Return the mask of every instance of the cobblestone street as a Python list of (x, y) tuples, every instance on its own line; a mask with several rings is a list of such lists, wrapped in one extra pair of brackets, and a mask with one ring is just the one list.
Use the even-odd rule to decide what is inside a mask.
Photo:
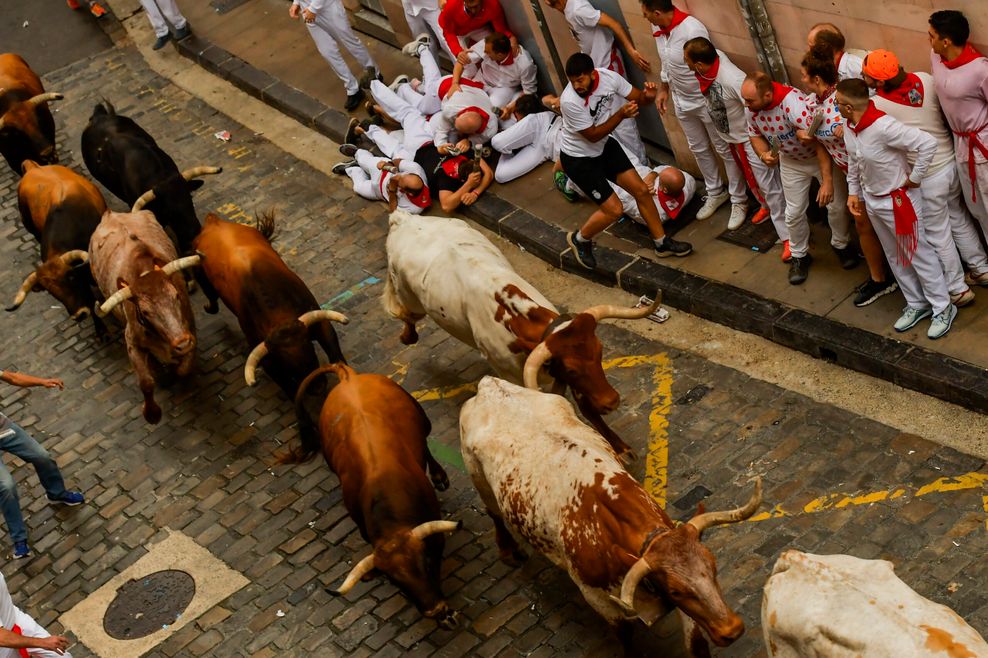
[[(200, 218), (211, 210), (229, 219), (252, 223), (254, 211), (276, 210), (275, 246), (325, 306), (346, 313), (351, 324), (337, 327), (344, 353), (356, 370), (390, 375), (421, 400), (433, 424), (430, 445), (451, 476), (450, 490), (439, 494), (445, 515), (465, 525), (446, 540), (443, 587), (451, 606), (465, 615), (457, 631), (440, 630), (382, 578), (359, 584), (347, 597), (332, 597), (324, 588), (337, 585), (369, 549), (344, 510), (337, 480), (321, 458), (300, 466), (277, 466), (274, 456), (297, 436), (293, 406), (261, 370), (256, 388), (244, 385), (245, 340), (228, 309), (206, 316), (201, 292), (192, 297), (198, 325), (198, 374), (156, 392), (165, 417), (155, 427), (141, 417), (141, 397), (117, 326), (107, 344), (96, 339), (91, 322), (73, 323), (56, 300), (44, 293), (31, 294), (18, 312), (2, 314), (6, 354), (0, 367), (65, 379), (64, 392), (0, 388), (0, 409), (38, 438), (55, 456), (70, 486), (86, 493), (86, 505), (66, 510), (49, 507), (33, 470), (10, 457), (35, 554), (25, 561), (6, 560), (3, 571), (16, 603), (54, 633), (62, 631), (59, 618), (129, 566), (172, 531), (185, 534), (250, 583), (165, 638), (148, 656), (618, 656), (620, 646), (565, 574), (535, 554), (520, 570), (499, 563), (491, 523), (463, 467), (458, 445), (458, 411), (472, 384), (490, 371), (480, 355), (424, 320), (418, 344), (405, 348), (398, 339), (402, 324), (386, 315), (379, 300), (386, 268), (384, 207), (358, 199), (340, 179), (330, 179), (153, 73), (134, 49), (117, 48), (46, 75), (46, 87), (66, 94), (55, 114), (62, 162), (88, 175), (79, 152), (80, 135), (95, 103), (103, 97), (146, 129), (183, 169), (198, 165), (223, 166), (194, 196)], [(824, 404), (609, 324), (600, 329), (609, 378), (623, 399), (610, 421), (640, 456), (631, 469), (677, 520), (691, 517), (701, 499), (708, 510), (731, 508), (748, 499), (753, 475), (763, 475), (766, 490), (760, 516), (748, 522), (709, 530), (704, 542), (714, 553), (726, 599), (744, 620), (748, 631), (720, 656), (756, 656), (764, 652), (760, 623), (761, 589), (780, 553), (788, 548), (892, 560), (900, 577), (921, 594), (951, 607), (982, 634), (988, 634), (988, 470), (984, 461)], [(37, 245), (20, 224), (14, 176), (4, 167), (0, 174), (1, 296), (11, 298), (37, 259)], [(635, 643), (643, 655), (679, 655), (678, 623), (671, 617), (650, 630), (637, 629)], [(75, 657), (97, 655), (82, 644), (73, 645)], [(124, 204), (104, 190), (109, 206), (122, 211)], [(220, 129), (233, 133), (228, 144), (213, 137)], [(0, 540), (4, 556), (12, 549), (5, 532)]]

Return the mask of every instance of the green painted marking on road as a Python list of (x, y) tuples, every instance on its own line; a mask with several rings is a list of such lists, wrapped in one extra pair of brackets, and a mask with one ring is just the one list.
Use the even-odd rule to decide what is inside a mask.
[(466, 472), (465, 465), (459, 450), (446, 445), (430, 437), (427, 442), (430, 451), (437, 460), (446, 465), (451, 466), (461, 471)]
[(358, 292), (364, 288), (380, 283), (382, 280), (374, 276), (369, 276), (347, 290), (335, 296), (319, 307), (324, 310), (331, 310), (334, 305), (338, 305), (344, 303), (350, 299)]

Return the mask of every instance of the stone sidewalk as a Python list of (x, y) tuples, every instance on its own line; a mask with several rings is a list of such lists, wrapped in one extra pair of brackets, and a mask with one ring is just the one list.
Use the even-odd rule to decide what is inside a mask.
[[(750, 332), (812, 355), (982, 412), (988, 408), (988, 343), (980, 339), (988, 327), (988, 305), (977, 304), (962, 310), (949, 336), (935, 342), (925, 337), (925, 323), (902, 335), (890, 327), (901, 311), (901, 294), (889, 295), (863, 310), (853, 306), (854, 287), (868, 277), (863, 265), (851, 271), (841, 270), (829, 245), (829, 232), (824, 223), (812, 226), (815, 262), (809, 281), (798, 287), (786, 282), (787, 266), (779, 262), (779, 245), (764, 255), (717, 239), (726, 225), (727, 207), (708, 222), (690, 222), (675, 235), (693, 243), (697, 251), (688, 258), (655, 260), (649, 253), (647, 236), (635, 226), (615, 225), (598, 241), (598, 269), (590, 274), (576, 264), (564, 239), (565, 232), (579, 226), (592, 209), (588, 203), (568, 204), (554, 190), (548, 165), (509, 185), (496, 185), (464, 214), (561, 268), (637, 294), (650, 294), (660, 287), (669, 305), (738, 330)], [(341, 140), (349, 116), (340, 111), (344, 99), (342, 87), (318, 53), (303, 27), (287, 18), (287, 4), (281, 0), (248, 0), (221, 12), (206, 3), (180, 2), (197, 35), (177, 45), (180, 52), (253, 95), (336, 140)], [(388, 79), (399, 73), (415, 73), (417, 63), (386, 43), (361, 35)], [(135, 0), (115, 0), (110, 4), (126, 17), (136, 8)], [(145, 19), (139, 13), (128, 20), (128, 29), (136, 34)]]

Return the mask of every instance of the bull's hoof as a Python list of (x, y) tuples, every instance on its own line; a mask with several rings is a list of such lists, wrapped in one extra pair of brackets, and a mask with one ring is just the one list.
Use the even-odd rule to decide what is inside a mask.
[(209, 300), (203, 307), (204, 311), (208, 314), (214, 314), (218, 313), (219, 309), (218, 303), (214, 300)]
[(501, 551), (500, 560), (507, 565), (513, 568), (520, 568), (528, 560), (528, 556), (521, 548), (517, 548), (510, 551)]
[(162, 415), (162, 410), (156, 403), (144, 403), (143, 415), (147, 423), (156, 425), (160, 422)]
[(439, 471), (438, 473), (434, 472), (430, 472), (430, 478), (436, 490), (441, 492), (446, 490), (450, 487), (450, 482), (447, 474), (443, 471)]
[(411, 345), (416, 343), (419, 337), (414, 326), (410, 325), (406, 325), (400, 336), (400, 342), (405, 345)]

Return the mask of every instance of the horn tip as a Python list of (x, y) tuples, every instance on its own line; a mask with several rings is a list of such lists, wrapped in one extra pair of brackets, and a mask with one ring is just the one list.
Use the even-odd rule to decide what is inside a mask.
[(16, 311), (19, 308), (19, 304), (14, 304), (9, 306), (5, 307), (5, 311), (10, 312)]
[(462, 519), (456, 521), (456, 526), (454, 530), (461, 530), (463, 527), (463, 523)]

